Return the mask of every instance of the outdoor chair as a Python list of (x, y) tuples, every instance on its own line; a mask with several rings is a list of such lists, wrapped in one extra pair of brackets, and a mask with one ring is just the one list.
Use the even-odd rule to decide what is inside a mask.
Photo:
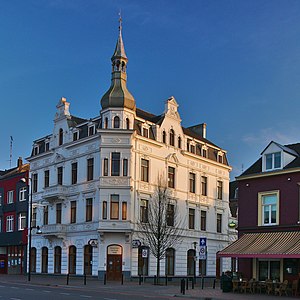
[(266, 281), (266, 293), (269, 295), (273, 293), (273, 284), (272, 280), (268, 279)]
[(274, 294), (277, 295), (277, 294), (281, 296), (284, 294), (287, 296), (288, 296), (287, 290), (288, 286), (288, 280), (284, 280), (284, 282), (282, 283), (280, 283), (280, 285), (274, 289)]
[(298, 279), (294, 280), (292, 282), (291, 292), (292, 296), (297, 296), (298, 294)]
[(239, 281), (237, 280), (232, 280), (232, 288), (233, 294), (235, 292), (239, 292)]
[(248, 292), (254, 293), (253, 292), (253, 279), (251, 279), (248, 281), (247, 279), (243, 279), (241, 287), (241, 292), (247, 293)]

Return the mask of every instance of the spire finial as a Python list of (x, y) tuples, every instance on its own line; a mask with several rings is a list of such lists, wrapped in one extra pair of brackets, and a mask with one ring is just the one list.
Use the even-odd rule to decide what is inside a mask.
[(120, 8), (119, 15), (119, 31), (121, 34), (122, 28), (122, 21), (121, 10)]

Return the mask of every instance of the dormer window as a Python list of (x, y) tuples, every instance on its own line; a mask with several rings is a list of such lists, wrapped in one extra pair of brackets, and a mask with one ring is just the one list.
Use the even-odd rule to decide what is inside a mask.
[(78, 139), (79, 136), (78, 131), (74, 131), (76, 132), (73, 132), (73, 141), (79, 140)]
[(207, 148), (206, 147), (202, 147), (202, 156), (206, 158), (207, 158)]
[(36, 144), (36, 146), (34, 146), (34, 155), (38, 155), (39, 153), (39, 148)]
[(88, 135), (90, 136), (94, 135), (95, 131), (95, 126), (93, 125), (91, 126), (89, 126), (88, 131)]
[(223, 163), (223, 156), (222, 152), (219, 152), (218, 155), (218, 161), (219, 163)]
[(171, 146), (175, 146), (175, 134), (173, 129), (171, 129), (169, 135), (169, 143)]
[(271, 170), (281, 168), (281, 152), (276, 152), (274, 153), (270, 153), (265, 155), (265, 164), (267, 172), (269, 170)]
[(45, 151), (49, 151), (50, 145), (49, 141), (45, 141)]
[(147, 138), (149, 137), (149, 129), (147, 128), (143, 128), (143, 136)]
[(195, 153), (195, 145), (190, 145), (190, 151), (191, 153)]
[(166, 143), (166, 133), (167, 132), (163, 131), (162, 138), (163, 143)]

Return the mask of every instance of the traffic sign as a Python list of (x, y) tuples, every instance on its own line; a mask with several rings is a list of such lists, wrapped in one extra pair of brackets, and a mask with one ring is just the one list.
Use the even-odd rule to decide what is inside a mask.
[(206, 241), (207, 241), (206, 237), (200, 237), (200, 244), (198, 245), (202, 246), (206, 246), (207, 245)]
[(142, 250), (142, 258), (147, 258), (148, 256), (148, 250), (149, 249), (145, 248), (143, 249)]
[(132, 246), (133, 248), (137, 248), (141, 246), (141, 244), (140, 240), (132, 240)]
[(206, 246), (200, 246), (199, 249), (200, 247), (199, 252), (199, 259), (202, 260), (206, 260)]

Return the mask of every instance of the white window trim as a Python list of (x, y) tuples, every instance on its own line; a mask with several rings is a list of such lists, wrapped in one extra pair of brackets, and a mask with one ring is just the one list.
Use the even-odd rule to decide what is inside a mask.
[(6, 218), (6, 232), (13, 232), (14, 230), (14, 216), (12, 215), (8, 215)]
[[(265, 153), (263, 156), (263, 165), (264, 171), (268, 172), (269, 171), (278, 170), (282, 169), (283, 162), (283, 158), (282, 151), (275, 151), (277, 152)], [(280, 153), (280, 165), (279, 167), (275, 167), (275, 155), (276, 153)], [(272, 155), (272, 167), (268, 169), (267, 168), (267, 155)]]
[[(20, 214), (19, 212), (18, 221), (18, 230), (21, 231), (25, 229), (26, 227), (26, 213), (22, 212)], [(22, 225), (22, 220), (25, 220), (25, 225), (24, 227), (20, 226)], [(22, 215), (23, 214), (25, 215)]]
[(7, 192), (7, 204), (11, 204), (14, 203), (13, 199), (14, 195), (14, 191), (12, 190), (11, 190)]
[[(258, 195), (258, 226), (274, 226), (279, 225), (279, 210), (280, 198), (280, 194), (279, 190), (275, 190), (273, 191), (259, 192)], [(275, 193), (277, 197), (276, 210), (276, 223), (266, 224), (264, 223), (263, 218), (263, 213), (262, 209), (263, 207), (262, 202), (263, 196), (272, 195), (274, 195)]]
[[(22, 201), (26, 201), (26, 192), (27, 188), (26, 187), (22, 187), (21, 189), (20, 187), (19, 194), (19, 201), (21, 202)], [(25, 197), (20, 197), (23, 196)]]

